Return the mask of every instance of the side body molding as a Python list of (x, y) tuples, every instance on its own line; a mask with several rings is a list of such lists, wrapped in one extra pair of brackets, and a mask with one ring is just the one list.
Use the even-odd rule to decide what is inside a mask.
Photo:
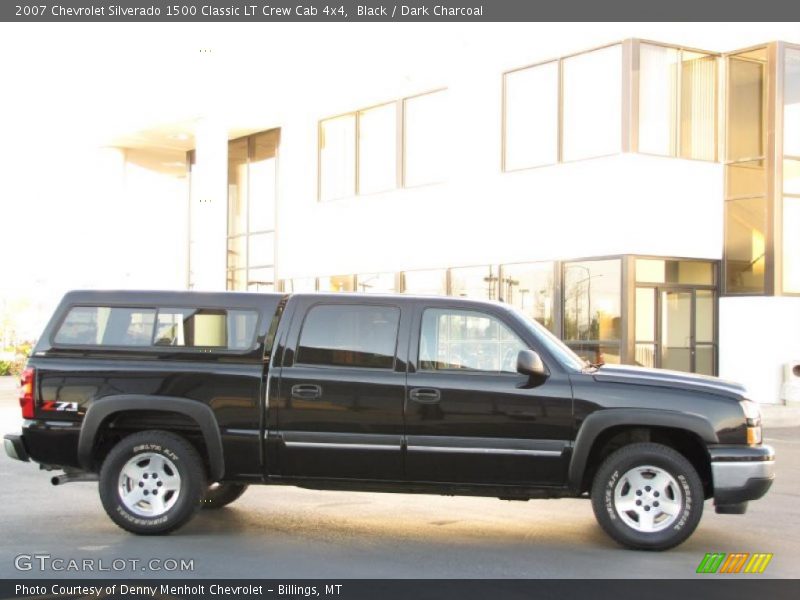
[(171, 412), (182, 414), (194, 420), (199, 427), (207, 447), (212, 480), (220, 480), (224, 473), (224, 458), (221, 435), (215, 416), (211, 408), (205, 404), (179, 397), (124, 394), (99, 398), (90, 404), (83, 420), (78, 443), (78, 461), (85, 470), (92, 470), (92, 452), (98, 430), (108, 418), (119, 412), (141, 410)]
[(579, 492), (591, 448), (596, 439), (603, 431), (616, 426), (641, 426), (664, 427), (685, 430), (695, 434), (707, 444), (719, 443), (716, 431), (709, 421), (700, 415), (659, 409), (644, 409), (621, 408), (617, 409), (601, 409), (589, 415), (584, 421), (577, 434), (569, 467), (568, 482), (572, 491)]

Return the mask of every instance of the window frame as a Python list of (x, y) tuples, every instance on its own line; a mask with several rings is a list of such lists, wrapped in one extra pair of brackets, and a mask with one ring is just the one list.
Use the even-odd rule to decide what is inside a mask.
[[(630, 149), (628, 136), (631, 125), (631, 112), (628, 103), (628, 90), (632, 76), (629, 57), (630, 52), (629, 46), (637, 40), (633, 39), (623, 39), (614, 41), (569, 54), (554, 57), (506, 70), (501, 73), (501, 127), (500, 146), (501, 152), (500, 169), (502, 173), (512, 173), (550, 167), (555, 165), (572, 163), (618, 155), (626, 152)], [(566, 160), (563, 157), (564, 105), (564, 89), (563, 62), (568, 59), (613, 47), (620, 46), (621, 50), (621, 60), (620, 71), (621, 75), (620, 132), (620, 151), (600, 155)], [(554, 62), (558, 62), (557, 101), (557, 141), (556, 162), (547, 164), (530, 166), (513, 169), (506, 169), (506, 133), (507, 121), (505, 79), (507, 74), (545, 65)]]
[[(719, 293), (721, 297), (773, 296), (778, 289), (775, 265), (775, 181), (771, 181), (781, 169), (770, 147), (768, 132), (776, 118), (775, 102), (770, 102), (770, 89), (775, 83), (775, 75), (769, 67), (775, 60), (776, 49), (774, 43), (756, 45), (726, 53), (722, 55), (725, 67), (724, 95), (722, 99), (724, 115), (723, 150), (719, 155), (720, 161), (723, 165), (723, 248), (719, 284)], [(728, 284), (728, 271), (729, 253), (727, 245), (728, 235), (729, 203), (742, 200), (756, 200), (763, 200), (765, 221), (764, 236), (764, 281), (760, 290), (734, 290)], [(761, 125), (764, 146), (762, 156), (733, 159), (728, 158), (730, 130), (729, 124), (732, 80), (730, 62), (733, 59), (762, 63), (763, 67), (762, 98), (763, 119)], [(762, 194), (751, 194), (729, 197), (727, 172), (729, 168), (738, 164), (757, 161), (764, 161), (764, 190)], [(763, 62), (754, 59), (748, 55), (761, 51), (765, 52)]]
[(407, 152), (407, 131), (406, 124), (407, 118), (406, 114), (407, 112), (406, 108), (407, 102), (418, 98), (448, 91), (448, 87), (439, 88), (404, 97), (399, 100), (401, 106), (399, 127), (400, 129), (400, 139), (401, 147), (398, 156), (400, 163), (399, 184), (398, 188), (403, 189), (413, 189), (442, 184), (446, 177), (442, 180), (411, 184), (408, 183), (406, 170), (407, 164), (406, 156)]
[[(720, 61), (726, 58), (727, 54), (682, 45), (678, 45), (642, 38), (625, 38), (564, 55), (553, 57), (505, 70), (501, 73), (500, 172), (505, 173), (513, 173), (557, 165), (596, 159), (628, 153), (706, 162), (722, 162), (722, 143), (721, 139), (723, 114), (720, 107), (724, 100), (720, 77), (721, 72)], [(716, 60), (715, 77), (714, 160), (678, 156), (680, 147), (676, 156), (639, 152), (639, 44), (643, 44), (678, 49), (681, 55), (684, 51), (713, 56)], [(563, 62), (568, 59), (617, 45), (621, 46), (621, 141), (620, 150), (614, 153), (568, 160), (563, 159), (564, 91)], [(554, 163), (510, 169), (506, 168), (506, 129), (508, 124), (506, 106), (506, 75), (515, 72), (544, 65), (553, 62), (558, 62), (558, 121), (557, 158)]]
[[(237, 138), (228, 140), (228, 149), (232, 143), (244, 140), (246, 144), (246, 162), (247, 192), (245, 218), (245, 231), (231, 234), (230, 211), (230, 198), (226, 198), (226, 225), (225, 248), (226, 255), (225, 268), (225, 285), (227, 291), (249, 291), (251, 283), (250, 278), (250, 271), (265, 268), (273, 268), (272, 290), (254, 290), (259, 292), (278, 291), (277, 253), (278, 233), (277, 223), (278, 213), (278, 175), (280, 167), (280, 150), (281, 128), (273, 128)], [(272, 133), (276, 136), (275, 155), (275, 202), (273, 208), (272, 222), (273, 228), (262, 230), (251, 230), (251, 211), (250, 166), (254, 159), (256, 142), (256, 138), (260, 135)], [(272, 236), (272, 264), (250, 264), (250, 246), (251, 238), (263, 234)], [(232, 268), (230, 261), (230, 242), (235, 239), (242, 239), (244, 243), (244, 257), (243, 266)], [(237, 273), (243, 273), (244, 289), (238, 289), (234, 287)], [(227, 174), (226, 178), (229, 186), (230, 182)], [(228, 158), (228, 169), (230, 169), (230, 163)]]
[[(562, 103), (562, 61), (560, 57), (551, 59), (516, 68), (501, 73), (502, 88), (501, 121), (501, 172), (509, 173), (552, 166), (561, 162), (561, 151)], [(507, 77), (516, 73), (545, 66), (556, 62), (556, 121), (556, 136), (554, 141), (556, 149), (554, 162), (545, 163), (514, 168), (509, 168), (507, 164), (508, 160), (508, 138), (507, 134), (508, 120), (508, 104)]]
[[(633, 70), (633, 84), (631, 88), (632, 99), (630, 112), (631, 142), (631, 151), (641, 155), (713, 163), (724, 162), (723, 150), (720, 138), (723, 128), (720, 122), (728, 116), (723, 114), (721, 106), (726, 100), (721, 95), (720, 74), (722, 70), (720, 64), (726, 57), (722, 53), (681, 45), (676, 45), (648, 39), (636, 38), (632, 41), (632, 63), (629, 68)], [(679, 76), (676, 92), (676, 154), (663, 154), (643, 151), (639, 150), (640, 132), (640, 108), (641, 104), (639, 75), (641, 66), (641, 44), (677, 50), (678, 54), (678, 64), (682, 65), (684, 52), (706, 55), (715, 59), (714, 88), (714, 159), (709, 159), (681, 156), (681, 143), (682, 137), (681, 120), (681, 104), (682, 78)], [(727, 133), (727, 123), (723, 129)]]
[[(324, 203), (362, 197), (366, 197), (389, 193), (404, 189), (412, 189), (442, 183), (442, 181), (431, 182), (409, 185), (406, 181), (406, 102), (420, 97), (448, 91), (446, 86), (431, 90), (376, 103), (356, 109), (327, 116), (319, 119), (317, 123), (317, 189), (316, 194), (318, 203)], [(384, 190), (372, 191), (364, 193), (360, 190), (361, 152), (360, 134), (361, 130), (361, 113), (384, 107), (394, 105), (395, 109), (396, 128), (395, 143), (395, 182), (393, 187)], [(323, 198), (322, 192), (323, 184), (322, 161), (322, 134), (324, 122), (348, 116), (353, 116), (355, 122), (354, 133), (354, 150), (353, 194), (328, 198)]]

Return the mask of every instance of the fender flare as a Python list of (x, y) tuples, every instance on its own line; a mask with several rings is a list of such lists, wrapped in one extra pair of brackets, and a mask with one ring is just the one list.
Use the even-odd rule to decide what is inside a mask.
[(103, 423), (115, 413), (140, 410), (174, 412), (187, 416), (197, 423), (203, 436), (207, 448), (212, 480), (220, 480), (224, 473), (224, 458), (221, 435), (213, 410), (208, 406), (199, 402), (179, 397), (124, 394), (100, 398), (90, 403), (82, 423), (78, 444), (78, 461), (83, 468), (88, 471), (92, 470), (92, 452), (97, 434)]
[(715, 429), (708, 420), (697, 414), (657, 409), (642, 409), (620, 408), (599, 410), (589, 415), (583, 422), (577, 434), (570, 462), (568, 474), (568, 483), (571, 490), (577, 493), (581, 491), (582, 482), (591, 449), (598, 436), (604, 431), (614, 426), (644, 426), (665, 427), (687, 431), (696, 435), (707, 444), (714, 444), (719, 442)]

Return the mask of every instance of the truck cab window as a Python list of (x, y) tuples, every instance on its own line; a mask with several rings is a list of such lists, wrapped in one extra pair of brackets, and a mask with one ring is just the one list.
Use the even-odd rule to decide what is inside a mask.
[(429, 371), (446, 370), (465, 370), (515, 373), (518, 351), (528, 348), (506, 325), (493, 316), (481, 312), (447, 309), (427, 309), (423, 314), (419, 353), (419, 365), (421, 370)]
[(393, 368), (400, 315), (400, 310), (394, 307), (367, 305), (319, 305), (310, 309), (303, 325), (298, 346), (297, 362), (303, 364), (388, 369)]

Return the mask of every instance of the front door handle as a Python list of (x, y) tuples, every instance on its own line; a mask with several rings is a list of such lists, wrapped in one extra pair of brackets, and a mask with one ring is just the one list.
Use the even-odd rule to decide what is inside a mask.
[(430, 388), (414, 388), (409, 391), (409, 399), (419, 403), (429, 404), (438, 403), (441, 399), (441, 394), (438, 389)]
[(314, 384), (298, 384), (291, 387), (291, 397), (297, 399), (314, 399), (322, 397), (322, 390), (321, 386)]

